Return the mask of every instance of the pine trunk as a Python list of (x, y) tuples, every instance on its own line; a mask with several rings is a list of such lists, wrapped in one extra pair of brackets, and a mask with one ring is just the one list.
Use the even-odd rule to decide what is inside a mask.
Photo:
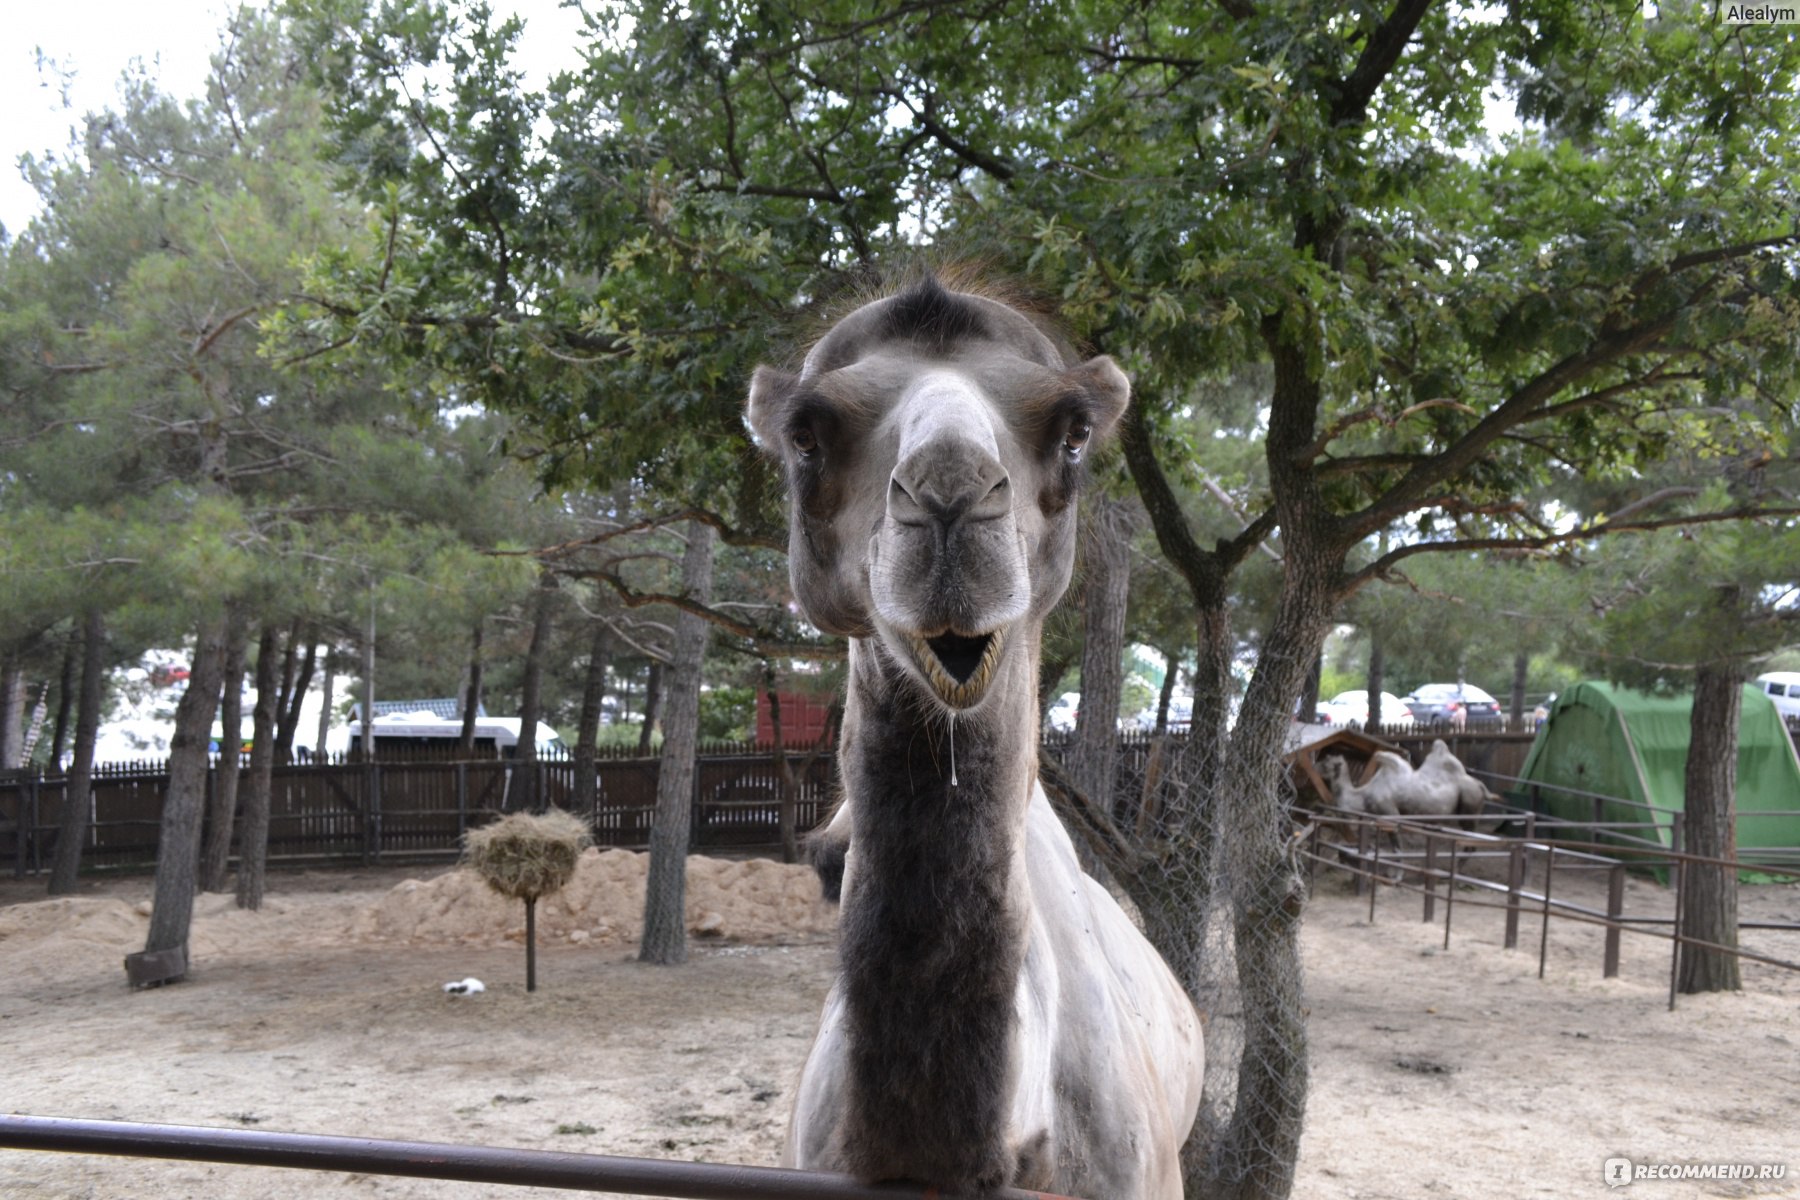
[(613, 630), (605, 620), (594, 620), (589, 660), (585, 674), (577, 739), (573, 757), (574, 779), (572, 802), (576, 813), (586, 815), (594, 811), (597, 801), (596, 755), (598, 731), (605, 695), (606, 678), (612, 653)]
[(322, 684), (322, 703), (315, 737), (314, 756), (316, 762), (328, 761), (330, 724), (336, 684), (335, 661), (333, 652), (328, 647), (325, 659), (324, 677)]
[(201, 624), (186, 690), (178, 705), (168, 764), (168, 780), (161, 820), (151, 916), (144, 950), (151, 953), (185, 948), (190, 928), (197, 880), (201, 825), (209, 763), (208, 745), (222, 677), (228, 634), (228, 620), (222, 614)]
[(14, 654), (9, 653), (0, 659), (0, 770), (14, 769), (22, 766), (24, 733), (25, 685), (22, 668)]
[(1385, 684), (1385, 647), (1379, 632), (1370, 629), (1370, 647), (1366, 685), (1368, 706), (1368, 713), (1364, 728), (1371, 733), (1378, 733), (1384, 721), (1397, 719), (1398, 714), (1384, 712), (1382, 706), (1382, 694)]
[[(1743, 682), (1734, 663), (1704, 665), (1697, 672), (1690, 726), (1690, 744), (1685, 776), (1685, 851), (1712, 858), (1735, 858), (1735, 792)], [(1689, 863), (1682, 879), (1682, 932), (1686, 936), (1727, 947), (1738, 946), (1738, 878), (1734, 868)], [(1682, 993), (1741, 989), (1738, 957), (1725, 951), (1683, 944), (1680, 955), (1677, 986)]]
[(60, 765), (66, 747), (71, 717), (75, 707), (74, 692), (78, 685), (76, 678), (82, 639), (78, 633), (72, 632), (65, 645), (58, 699), (57, 713), (53, 726), (52, 742), (49, 759), (52, 769)]
[(97, 609), (85, 613), (82, 627), (80, 697), (77, 709), (73, 758), (66, 780), (66, 798), (61, 818), (48, 889), (50, 895), (66, 895), (77, 891), (80, 860), (88, 836), (92, 789), (92, 767), (103, 699), (105, 634), (104, 614)]
[(554, 613), (555, 577), (546, 571), (540, 578), (534, 601), (532, 633), (524, 666), (520, 717), (521, 723), (519, 740), (515, 753), (515, 794), (507, 806), (517, 811), (540, 812), (544, 806), (544, 799), (540, 794), (536, 732), (539, 719), (543, 660), (547, 650)]
[(290, 659), (294, 654), (294, 641), (302, 639), (307, 643), (296, 674), (290, 679), (284, 679), (281, 707), (279, 713), (275, 738), (276, 762), (286, 765), (294, 761), (293, 749), (303, 705), (316, 669), (317, 651), (316, 629), (296, 622), (292, 630), (288, 653)]
[(253, 739), (241, 841), (236, 897), (238, 908), (259, 910), (265, 893), (267, 851), (271, 812), (272, 768), (274, 762), (278, 682), (275, 666), (279, 635), (273, 625), (265, 625), (259, 643), (255, 679), (256, 699), (253, 718)]
[(1509, 714), (1511, 728), (1522, 729), (1524, 720), (1526, 687), (1529, 669), (1529, 654), (1523, 651), (1514, 655)]
[(1316, 723), (1318, 706), (1321, 698), (1321, 689), (1323, 662), (1322, 651), (1313, 656), (1309, 671), (1305, 678), (1295, 711), (1298, 720), (1306, 724)]
[(1067, 763), (1070, 776), (1099, 812), (1112, 814), (1118, 741), (1117, 722), (1123, 684), (1124, 631), (1130, 581), (1130, 546), (1134, 527), (1132, 506), (1123, 501), (1103, 501), (1091, 506), (1085, 528), (1084, 580), (1082, 598), (1084, 643), (1081, 668), (1081, 701)]
[(786, 752), (780, 697), (774, 685), (773, 670), (765, 671), (765, 694), (769, 701), (775, 771), (778, 791), (778, 821), (784, 864), (798, 862), (798, 850), (796, 800), (796, 780)]
[(1166, 733), (1168, 726), (1168, 715), (1174, 691), (1178, 681), (1179, 668), (1176, 654), (1172, 652), (1165, 652), (1166, 667), (1158, 698), (1154, 728), (1154, 733), (1160, 736)]
[(208, 806), (205, 843), (200, 870), (200, 890), (207, 892), (224, 892), (228, 872), (241, 776), (242, 685), (247, 651), (248, 630), (235, 627), (230, 633), (225, 660), (220, 708), (221, 737), (219, 762)]
[(654, 728), (659, 719), (663, 705), (662, 697), (664, 668), (662, 662), (652, 661), (649, 667), (642, 723), (638, 748), (638, 756), (647, 756), (651, 753)]
[[(677, 617), (674, 652), (666, 698), (656, 811), (653, 824), (640, 961), (670, 965), (686, 961), (685, 894), (686, 859), (690, 836), (699, 721), (699, 686), (709, 625), (703, 618), (684, 612)], [(712, 588), (714, 531), (711, 526), (693, 520), (688, 527), (688, 545), (683, 557), (682, 576), (684, 594), (702, 604), (709, 602)]]
[(468, 670), (467, 685), (462, 697), (462, 723), (459, 739), (459, 748), (466, 753), (473, 748), (476, 722), (480, 708), (482, 687), (482, 624), (478, 621), (472, 629), (470, 659)]

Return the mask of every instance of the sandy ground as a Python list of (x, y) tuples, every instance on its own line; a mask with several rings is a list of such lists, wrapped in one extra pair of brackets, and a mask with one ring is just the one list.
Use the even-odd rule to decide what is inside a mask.
[[(277, 873), (263, 912), (236, 912), (224, 897), (202, 897), (193, 935), (194, 975), (181, 985), (134, 992), (126, 987), (120, 957), (142, 945), (149, 880), (106, 880), (75, 898), (43, 901), (40, 881), (0, 881), (0, 1111), (765, 1164), (776, 1163), (790, 1095), (832, 970), (831, 917), (805, 873), (768, 864), (701, 864), (691, 870), (690, 923), (712, 929), (681, 968), (633, 962), (642, 863), (594, 856), (583, 867), (581, 905), (545, 903), (539, 991), (524, 991), (519, 912), (443, 869)], [(1622, 979), (1602, 980), (1599, 932), (1560, 924), (1552, 929), (1546, 979), (1537, 979), (1537, 922), (1526, 920), (1520, 950), (1501, 949), (1501, 914), (1458, 903), (1447, 953), (1441, 923), (1421, 924), (1419, 899), (1383, 889), (1372, 925), (1367, 902), (1330, 874), (1321, 876), (1305, 925), (1313, 1075), (1297, 1198), (1601, 1197), (1604, 1161), (1782, 1163), (1792, 1178), (1780, 1183), (1639, 1181), (1625, 1196), (1800, 1196), (1800, 974), (1750, 966), (1743, 993), (1685, 998), (1667, 1011), (1668, 959), (1662, 944), (1627, 939)], [(0, 1198), (536, 1197), (535, 1189), (0, 1150)], [(1757, 887), (1745, 893), (1745, 919), (1800, 920), (1800, 887)], [(1776, 956), (1800, 960), (1800, 935), (1760, 933), (1749, 938)], [(473, 974), (487, 983), (485, 995), (452, 999), (440, 985)], [(1633, 881), (1631, 912), (1667, 903), (1658, 887)]]

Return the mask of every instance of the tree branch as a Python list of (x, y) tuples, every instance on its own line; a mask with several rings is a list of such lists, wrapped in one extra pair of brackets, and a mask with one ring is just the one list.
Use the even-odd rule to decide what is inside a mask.
[(1394, 9), (1374, 30), (1350, 76), (1343, 81), (1340, 92), (1331, 107), (1332, 124), (1338, 126), (1360, 124), (1366, 119), (1368, 105), (1379, 86), (1393, 70), (1430, 4), (1430, 0), (1400, 0)]
[[(1394, 549), (1348, 577), (1344, 595), (1348, 595), (1374, 579), (1385, 576), (1397, 563), (1421, 553), (1488, 551), (1533, 551), (1594, 537), (1625, 532), (1641, 532), (1729, 521), (1800, 516), (1800, 507), (1747, 507), (1651, 520), (1620, 522), (1612, 519), (1605, 523), (1537, 537), (1502, 537), (1414, 543)], [(1645, 506), (1635, 503), (1627, 508), (1638, 510)]]

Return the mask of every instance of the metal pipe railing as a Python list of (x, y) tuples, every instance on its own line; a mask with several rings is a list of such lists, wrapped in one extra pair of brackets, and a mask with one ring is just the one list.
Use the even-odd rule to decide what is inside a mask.
[[(789, 1169), (581, 1154), (567, 1152), (82, 1119), (0, 1114), (0, 1148), (123, 1156), (360, 1173), (701, 1200), (893, 1200), (898, 1197), (958, 1200), (960, 1195), (909, 1184), (865, 1185), (846, 1175)], [(1045, 1193), (1003, 1189), (985, 1195), (982, 1200), (1067, 1200)]]

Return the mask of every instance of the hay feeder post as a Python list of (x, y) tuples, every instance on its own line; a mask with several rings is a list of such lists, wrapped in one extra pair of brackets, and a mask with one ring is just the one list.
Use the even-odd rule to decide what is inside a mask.
[(589, 828), (582, 820), (562, 810), (554, 809), (542, 814), (514, 813), (483, 827), (467, 831), (464, 836), (465, 861), (495, 893), (524, 901), (526, 914), (527, 992), (536, 991), (535, 905), (539, 898), (559, 891), (573, 875), (581, 852), (591, 841)]

